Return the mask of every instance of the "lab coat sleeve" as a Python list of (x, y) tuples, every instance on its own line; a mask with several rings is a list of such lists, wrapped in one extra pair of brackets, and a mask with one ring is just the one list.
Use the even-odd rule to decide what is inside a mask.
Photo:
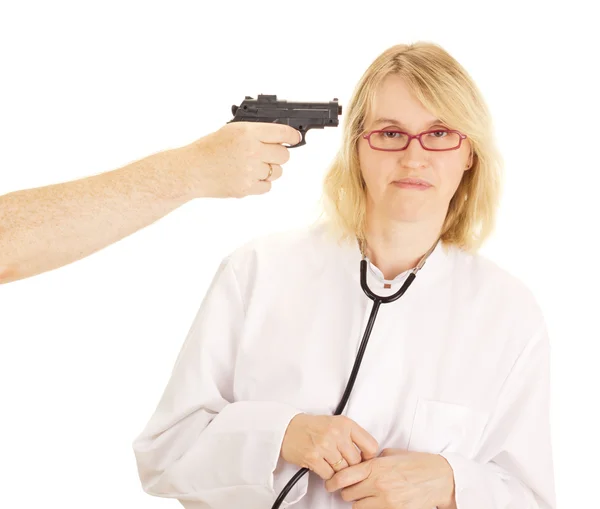
[[(233, 378), (237, 347), (244, 321), (244, 308), (236, 276), (228, 259), (222, 262), (200, 307), (177, 358), (169, 381), (154, 413), (143, 431), (132, 443), (143, 491), (151, 495), (178, 499), (184, 507), (191, 509), (209, 508), (216, 509), (268, 509), (287, 482), (300, 468), (280, 459), (281, 445), (289, 422), (300, 410), (279, 401), (233, 401)], [(305, 475), (288, 494), (282, 507), (294, 504), (306, 494), (308, 481)]]
[(441, 453), (453, 469), (455, 482), (455, 497), (457, 509), (552, 509), (556, 508), (551, 433), (549, 420), (550, 396), (550, 347), (546, 327), (543, 322), (515, 362), (501, 389), (499, 397), (482, 437), (479, 452), (473, 460), (453, 452)]

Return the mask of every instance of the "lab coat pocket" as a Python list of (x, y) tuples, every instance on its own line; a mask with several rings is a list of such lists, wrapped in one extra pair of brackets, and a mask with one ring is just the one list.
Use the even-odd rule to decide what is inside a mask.
[(468, 457), (473, 457), (476, 452), (476, 448), (488, 419), (489, 414), (463, 405), (419, 398), (417, 402), (416, 410), (407, 449), (409, 450), (439, 454), (443, 452), (453, 452), (460, 453)]

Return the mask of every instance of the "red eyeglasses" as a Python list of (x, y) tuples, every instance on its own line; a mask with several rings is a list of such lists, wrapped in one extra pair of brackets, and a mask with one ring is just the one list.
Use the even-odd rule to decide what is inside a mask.
[(385, 129), (386, 130), (376, 130), (366, 133), (362, 137), (367, 140), (371, 148), (375, 150), (388, 151), (401, 151), (406, 149), (413, 138), (419, 141), (423, 149), (431, 151), (444, 151), (455, 150), (461, 147), (462, 141), (468, 137), (460, 132), (455, 130), (443, 129), (436, 129), (427, 131), (414, 135), (402, 131)]

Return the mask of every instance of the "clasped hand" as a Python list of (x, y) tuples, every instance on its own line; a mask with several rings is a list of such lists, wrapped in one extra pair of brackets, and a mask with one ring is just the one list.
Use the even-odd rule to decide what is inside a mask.
[(379, 456), (345, 468), (337, 472), (325, 482), (326, 489), (330, 492), (341, 490), (340, 494), (343, 500), (353, 502), (352, 509), (431, 509), (435, 507), (442, 509), (453, 509), (454, 505), (454, 480), (452, 468), (441, 455), (428, 453), (408, 451), (401, 449), (384, 449)]

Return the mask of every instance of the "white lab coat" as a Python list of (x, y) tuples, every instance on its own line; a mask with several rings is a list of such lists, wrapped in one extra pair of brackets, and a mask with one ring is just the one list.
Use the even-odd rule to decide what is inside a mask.
[[(143, 432), (133, 442), (142, 488), (151, 495), (177, 498), (186, 509), (269, 509), (284, 485), (300, 468), (280, 459), (280, 448), (289, 421), (299, 412), (333, 415), (344, 391), (372, 304), (361, 289), (359, 275), (361, 254), (355, 243), (337, 244), (320, 224), (302, 230), (267, 236), (246, 244), (223, 260), (192, 324), (161, 400)], [(442, 454), (454, 469), (458, 509), (555, 509), (555, 495), (549, 419), (549, 341), (542, 313), (530, 291), (521, 282), (489, 260), (439, 243), (405, 295), (395, 302), (381, 305), (356, 382), (344, 414), (365, 428), (383, 448), (398, 448)], [(352, 506), (337, 493), (328, 493), (319, 477), (309, 471), (292, 489), (282, 506), (298, 509), (347, 509)], [(384, 289), (381, 271), (371, 264), (368, 272), (371, 289), (382, 295), (394, 293), (409, 273), (400, 274), (389, 289)]]

